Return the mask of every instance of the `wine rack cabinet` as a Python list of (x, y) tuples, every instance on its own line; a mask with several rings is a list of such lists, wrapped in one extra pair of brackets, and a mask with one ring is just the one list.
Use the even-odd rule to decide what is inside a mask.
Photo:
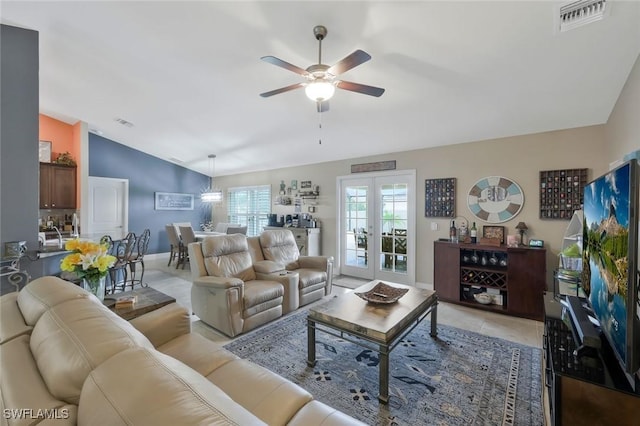
[[(543, 294), (546, 289), (546, 252), (544, 248), (534, 248), (522, 247), (514, 248), (503, 246), (496, 247), (477, 244), (454, 243), (437, 240), (434, 244), (434, 288), (440, 300), (511, 315), (539, 320), (543, 319)], [(479, 293), (486, 293), (491, 296), (492, 304), (480, 304), (474, 296)]]

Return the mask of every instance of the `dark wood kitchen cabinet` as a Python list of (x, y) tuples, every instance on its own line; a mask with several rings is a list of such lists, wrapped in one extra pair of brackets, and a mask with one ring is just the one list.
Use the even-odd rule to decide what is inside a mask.
[(69, 166), (46, 163), (40, 163), (40, 209), (75, 209), (77, 200), (76, 193), (76, 166)]
[[(512, 315), (539, 320), (543, 320), (543, 295), (546, 289), (546, 249), (522, 247), (490, 246), (478, 244), (459, 244), (436, 240), (434, 244), (434, 288), (441, 300)], [(489, 304), (481, 304), (479, 300), (490, 300)], [(484, 299), (476, 295), (486, 293)]]

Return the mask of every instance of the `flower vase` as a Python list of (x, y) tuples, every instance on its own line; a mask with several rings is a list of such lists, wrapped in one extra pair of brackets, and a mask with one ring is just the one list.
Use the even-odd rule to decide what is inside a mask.
[(103, 301), (105, 296), (105, 289), (106, 275), (97, 279), (91, 280), (83, 277), (83, 288), (89, 292), (93, 294), (101, 301)]

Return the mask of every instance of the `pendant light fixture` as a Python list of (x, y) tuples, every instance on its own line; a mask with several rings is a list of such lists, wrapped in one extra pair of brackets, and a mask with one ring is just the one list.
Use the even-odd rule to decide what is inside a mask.
[(214, 187), (215, 161), (216, 155), (212, 154), (208, 155), (209, 160), (210, 172), (210, 179), (211, 177), (210, 186), (206, 190), (201, 193), (201, 201), (205, 203), (215, 203), (223, 201), (223, 191)]

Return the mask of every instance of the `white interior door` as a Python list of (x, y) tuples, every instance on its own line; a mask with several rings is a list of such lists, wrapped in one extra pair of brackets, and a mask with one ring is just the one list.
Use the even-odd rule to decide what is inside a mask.
[(98, 238), (104, 235), (110, 235), (114, 240), (122, 238), (128, 233), (128, 185), (129, 183), (127, 179), (121, 179), (94, 177), (88, 177), (89, 186), (88, 197), (88, 234), (92, 237)]
[(376, 279), (413, 285), (415, 280), (415, 171), (400, 171), (374, 174), (363, 177), (339, 177), (339, 236), (340, 270), (341, 274), (370, 279)]

